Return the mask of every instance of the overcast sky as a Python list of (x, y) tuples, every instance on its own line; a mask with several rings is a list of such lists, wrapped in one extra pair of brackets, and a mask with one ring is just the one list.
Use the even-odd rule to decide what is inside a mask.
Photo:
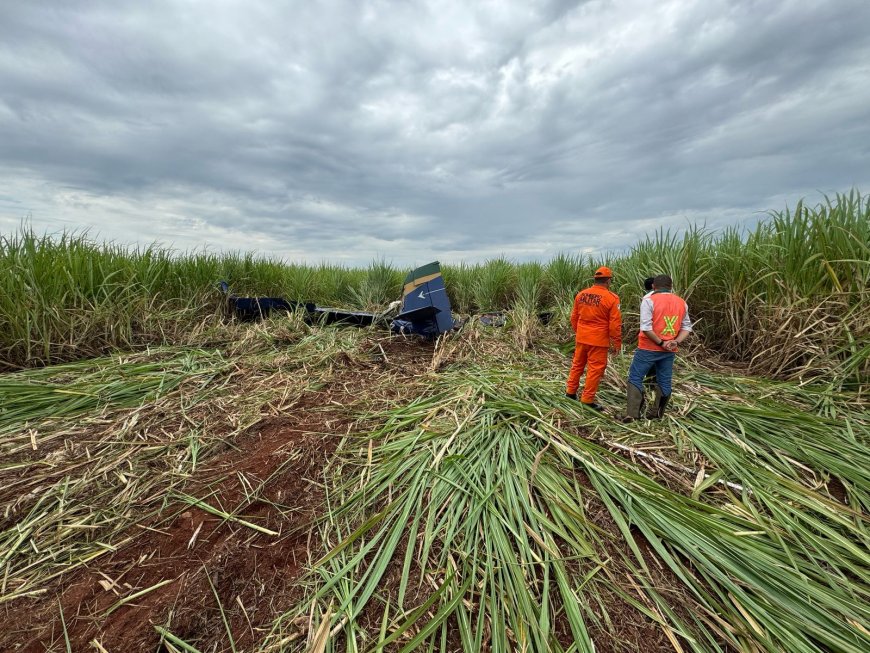
[(295, 260), (365, 264), (377, 257), (401, 265), (430, 261), (476, 261), (502, 254), (514, 260), (546, 259), (558, 252), (600, 252), (624, 248), (660, 227), (679, 229), (694, 221), (713, 227), (757, 222), (764, 211), (856, 187), (870, 194), (870, 0), (797, 0), (425, 1), (295, 0), (101, 2), (0, 0), (0, 233), (11, 234), (26, 217), (38, 231), (89, 228), (95, 237), (126, 243), (161, 243), (179, 248), (242, 249)]

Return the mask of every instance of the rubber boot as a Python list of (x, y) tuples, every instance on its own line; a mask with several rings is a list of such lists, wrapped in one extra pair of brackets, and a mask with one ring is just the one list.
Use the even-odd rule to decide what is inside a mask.
[(573, 400), (578, 400), (578, 396), (576, 392), (574, 393), (567, 393), (566, 391), (566, 397)]
[(627, 405), (626, 414), (622, 421), (629, 422), (639, 419), (644, 406), (644, 397), (642, 391), (631, 383), (627, 383)]
[[(655, 408), (662, 393), (660, 387), (654, 379), (652, 382), (648, 382), (647, 387), (652, 391), (653, 395), (652, 402), (648, 404), (648, 409), (645, 417), (648, 419), (654, 419)], [(646, 401), (647, 396), (645, 391), (644, 396)], [(649, 381), (649, 377), (647, 377), (646, 381)]]
[(660, 386), (656, 383), (655, 388), (655, 397), (653, 402), (646, 414), (647, 419), (659, 419), (663, 417), (665, 410), (670, 398), (670, 395), (664, 395), (661, 390)]

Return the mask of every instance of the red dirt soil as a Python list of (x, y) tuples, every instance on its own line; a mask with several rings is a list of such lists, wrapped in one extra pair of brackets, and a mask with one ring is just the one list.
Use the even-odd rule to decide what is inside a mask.
[[(191, 643), (201, 640), (222, 642), (228, 648), (229, 642), (207, 574), (214, 585), (239, 651), (263, 637), (257, 630), (269, 624), (280, 609), (290, 607), (295, 581), (308, 557), (308, 524), (318, 513), (323, 499), (320, 487), (314, 484), (339, 438), (319, 435), (323, 432), (346, 432), (347, 423), (335, 416), (303, 429), (288, 419), (261, 424), (236, 442), (239, 448), (213, 461), (203, 475), (213, 482), (201, 482), (199, 490), (188, 488), (188, 492), (230, 512), (246, 499), (238, 471), (255, 486), (264, 482), (261, 497), (237, 513), (245, 520), (282, 533), (275, 538), (177, 501), (172, 516), (155, 519), (139, 537), (105, 560), (75, 572), (54, 587), (52, 601), (22, 602), (9, 611), (0, 641), (4, 650), (28, 651), (65, 650), (58, 603), (59, 598), (73, 650), (94, 650), (89, 643), (95, 639), (108, 651), (156, 650), (160, 638), (153, 625), (168, 626), (173, 633)], [(112, 611), (120, 599), (168, 580), (172, 581)], [(282, 513), (268, 501), (288, 507)], [(117, 591), (103, 588), (114, 581)], [(209, 488), (221, 476), (227, 480)], [(290, 455), (294, 458), (290, 465), (283, 464)]]
[[(343, 357), (333, 363), (340, 369), (330, 385), (318, 392), (304, 394), (286, 416), (261, 422), (234, 441), (235, 448), (211, 458), (184, 492), (251, 523), (280, 533), (274, 537), (217, 516), (175, 498), (159, 516), (129, 530), (136, 539), (114, 552), (49, 584), (43, 596), (21, 599), (1, 607), (0, 651), (36, 653), (67, 650), (61, 610), (72, 650), (122, 652), (166, 650), (154, 626), (162, 626), (188, 643), (208, 651), (230, 651), (230, 641), (221, 614), (222, 607), (237, 651), (250, 651), (266, 637), (272, 622), (302, 596), (296, 583), (309, 561), (309, 551), (321, 549), (312, 539), (312, 521), (321, 514), (323, 505), (322, 472), (342, 436), (351, 429), (352, 412), (345, 407), (373, 377), (409, 377), (426, 370), (432, 359), (432, 345), (412, 340), (388, 339), (374, 344), (372, 361), (361, 361)], [(304, 637), (307, 624), (300, 624), (300, 636)], [(134, 600), (128, 597), (153, 587)], [(255, 489), (257, 498), (246, 498)]]

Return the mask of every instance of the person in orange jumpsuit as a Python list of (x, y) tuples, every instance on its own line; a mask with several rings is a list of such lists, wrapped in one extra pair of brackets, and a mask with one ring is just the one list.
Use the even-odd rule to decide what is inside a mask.
[(601, 412), (604, 408), (595, 402), (596, 393), (607, 366), (608, 351), (619, 352), (622, 344), (621, 333), (622, 324), (619, 297), (609, 290), (612, 279), (612, 271), (607, 267), (599, 267), (594, 274), (594, 285), (576, 294), (571, 317), (571, 325), (575, 332), (575, 350), (566, 388), (566, 396), (576, 400), (581, 376), (586, 371), (586, 379), (580, 399), (583, 404)]

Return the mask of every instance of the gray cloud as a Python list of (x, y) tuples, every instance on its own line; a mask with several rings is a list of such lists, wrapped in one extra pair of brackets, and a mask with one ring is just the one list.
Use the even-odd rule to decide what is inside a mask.
[(118, 242), (164, 242), (180, 248), (247, 249), (297, 259), (364, 263), (381, 255), (399, 265), (430, 260), (474, 260), (501, 254), (520, 259), (548, 257), (559, 251), (624, 248), (653, 228), (684, 228), (690, 219), (715, 227), (758, 220), (759, 212), (807, 196), (868, 186), (870, 174), (870, 6), (866, 1), (704, 0), (477, 3), (356, 1), (200, 3), (165, 0), (151, 3), (6, 3), (0, 25), (0, 227), (12, 231), (27, 214), (38, 229), (86, 227)]

